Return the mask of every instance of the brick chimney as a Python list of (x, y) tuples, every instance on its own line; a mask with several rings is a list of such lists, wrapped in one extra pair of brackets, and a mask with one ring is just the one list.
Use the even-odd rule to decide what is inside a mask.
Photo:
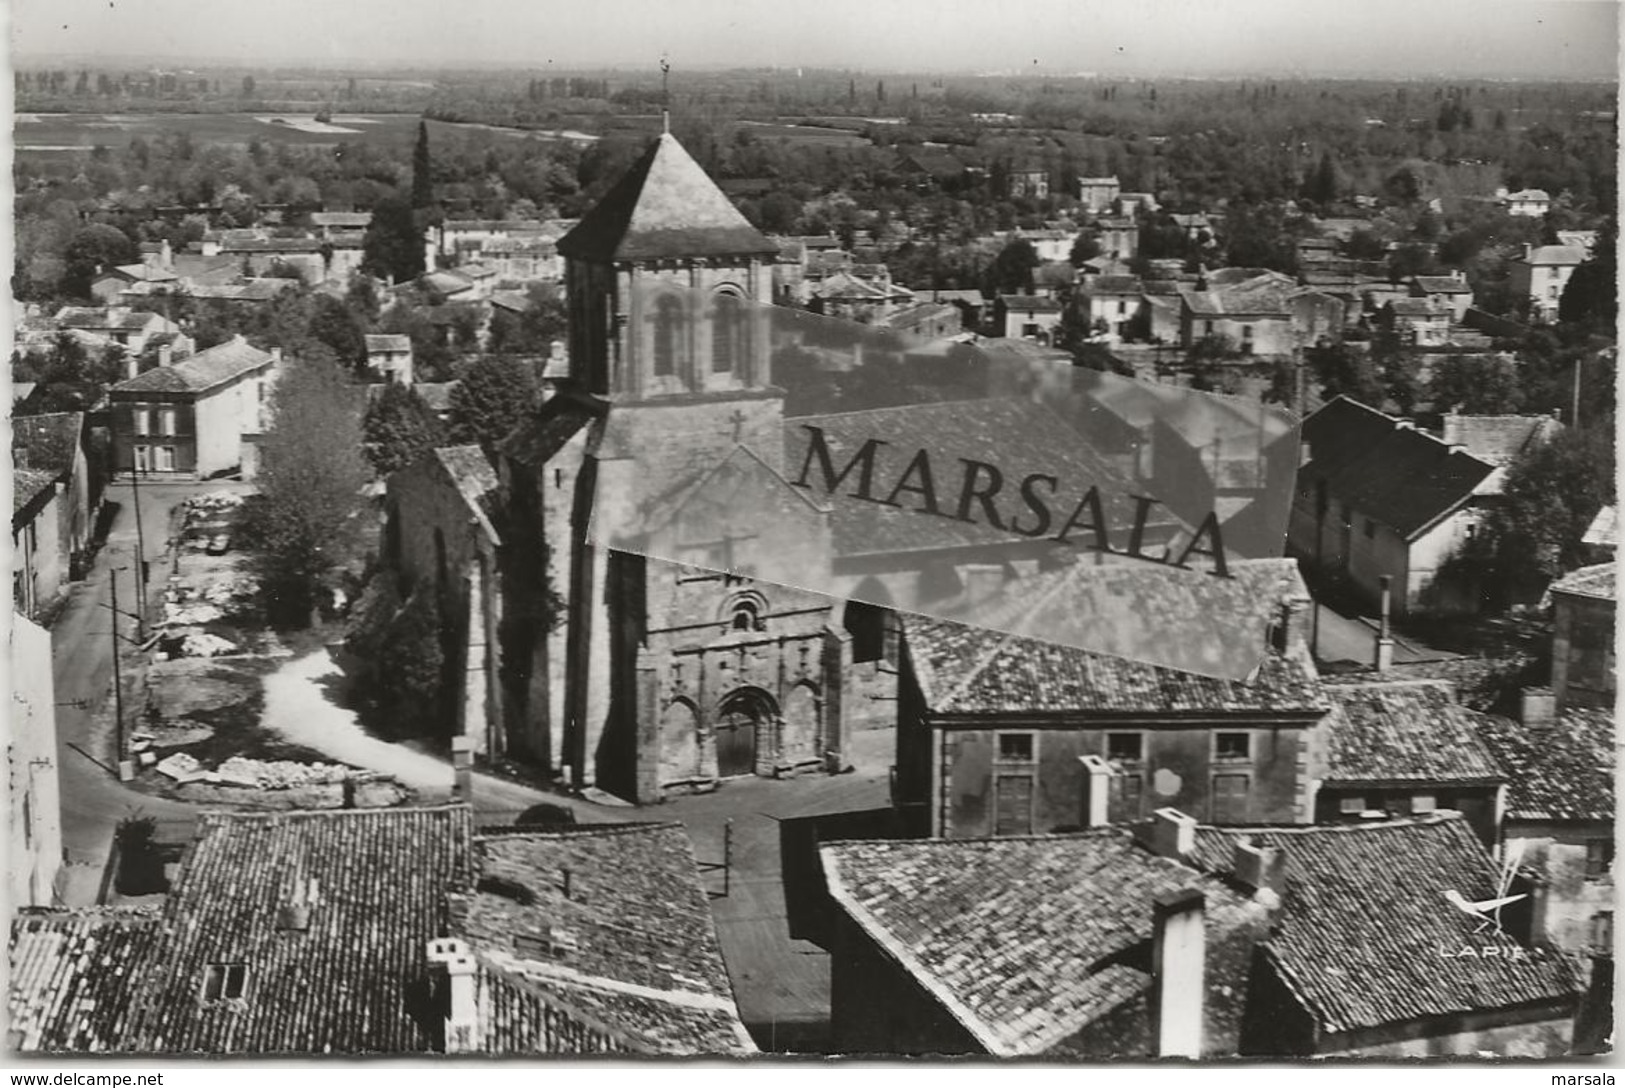
[(1113, 771), (1109, 763), (1101, 757), (1093, 754), (1079, 757), (1085, 771), (1082, 810), (1082, 826), (1089, 828), (1105, 826), (1109, 821), (1108, 812)]
[(1290, 598), (1282, 602), (1280, 611), (1281, 619), (1278, 631), (1278, 649), (1284, 652), (1299, 647), (1306, 647), (1309, 643), (1311, 615), (1315, 603), (1307, 596)]
[(1205, 994), (1205, 897), (1199, 889), (1191, 888), (1158, 894), (1153, 901), (1153, 974), (1151, 1010), (1154, 1019), (1157, 1057), (1198, 1058), (1202, 1053)]
[(1197, 821), (1174, 808), (1165, 807), (1156, 810), (1150, 821), (1137, 825), (1136, 836), (1143, 845), (1159, 856), (1177, 861), (1184, 861), (1194, 852)]
[(475, 990), (477, 964), (467, 946), (460, 940), (453, 938), (437, 938), (428, 943), (427, 957), (444, 1017), (444, 1053), (466, 1053), (477, 1049), (476, 1033), (478, 1018)]
[[(125, 352), (126, 380), (136, 378), (140, 372), (140, 359), (134, 352)], [(164, 356), (165, 348), (161, 347), (159, 351), (159, 360), (162, 365), (165, 361)]]
[(164, 344), (159, 346), (157, 355), (159, 367), (169, 367), (172, 363), (173, 350), (170, 344)]
[(1442, 441), (1448, 445), (1459, 445), (1462, 441), (1460, 418), (1457, 409), (1453, 406), (1449, 412), (1442, 417)]

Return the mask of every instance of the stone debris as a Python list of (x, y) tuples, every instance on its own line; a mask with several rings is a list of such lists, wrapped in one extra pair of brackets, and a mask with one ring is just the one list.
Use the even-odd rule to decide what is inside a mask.
[(369, 773), (358, 771), (342, 765), (317, 762), (308, 764), (294, 761), (263, 761), (240, 757), (232, 757), (219, 765), (218, 774), (222, 782), (271, 790), (288, 789), (314, 785), (343, 783), (346, 779), (364, 780), (373, 776)]
[(197, 759), (189, 754), (177, 751), (155, 765), (158, 772), (167, 776), (179, 783), (184, 783), (202, 779), (205, 773)]

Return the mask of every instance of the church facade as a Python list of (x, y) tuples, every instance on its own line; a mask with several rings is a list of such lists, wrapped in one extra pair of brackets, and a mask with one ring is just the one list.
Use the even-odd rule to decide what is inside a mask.
[[(571, 382), (501, 446), (497, 468), (506, 529), (496, 654), (500, 746), (511, 757), (550, 767), (573, 787), (595, 786), (641, 804), (739, 775), (780, 775), (841, 765), (844, 678), (852, 656), (839, 601), (750, 578), (763, 555), (810, 565), (830, 563), (829, 512), (784, 481), (783, 393), (769, 385), (766, 312), (776, 247), (750, 225), (670, 134), (660, 136), (607, 196), (558, 245), (567, 265)], [(775, 509), (767, 527), (736, 535), (681, 492), (713, 466), (733, 495)], [(600, 543), (616, 528), (632, 546), (612, 549)]]

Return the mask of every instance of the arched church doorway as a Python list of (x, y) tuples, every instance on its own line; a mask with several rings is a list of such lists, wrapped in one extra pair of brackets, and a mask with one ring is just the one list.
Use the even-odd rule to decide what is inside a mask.
[(757, 746), (776, 716), (776, 707), (770, 697), (757, 689), (742, 689), (727, 696), (720, 705), (715, 729), (718, 775), (723, 778), (755, 773)]

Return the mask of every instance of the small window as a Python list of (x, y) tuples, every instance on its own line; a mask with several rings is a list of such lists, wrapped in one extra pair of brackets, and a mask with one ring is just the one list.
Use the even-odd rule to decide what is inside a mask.
[(149, 434), (151, 430), (150, 410), (143, 408), (138, 408), (133, 411), (134, 430), (136, 434), (141, 435)]
[(242, 999), (246, 982), (246, 964), (217, 964), (207, 966), (203, 987), (203, 998), (207, 1001)]
[(999, 733), (998, 738), (998, 752), (1000, 761), (1017, 762), (1030, 762), (1033, 758), (1033, 735), (1028, 733)]
[(1612, 839), (1599, 839), (1586, 842), (1586, 860), (1585, 879), (1596, 880), (1607, 877), (1614, 858), (1614, 843)]
[(161, 434), (172, 437), (176, 432), (176, 410), (172, 408), (159, 409), (159, 421)]
[(1243, 732), (1218, 732), (1215, 741), (1215, 758), (1222, 760), (1250, 760), (1250, 734)]
[(1435, 812), (1437, 808), (1437, 800), (1433, 794), (1416, 794), (1411, 797), (1411, 813), (1416, 814), (1426, 814)]
[(1358, 815), (1365, 811), (1365, 799), (1361, 796), (1347, 796), (1339, 799), (1339, 812), (1345, 815)]
[(1107, 733), (1107, 760), (1122, 762), (1140, 762), (1143, 758), (1144, 737), (1139, 733)]
[(760, 608), (757, 601), (748, 597), (737, 599), (731, 606), (729, 624), (730, 630), (746, 632), (763, 630), (763, 624), (760, 615)]
[(1593, 915), (1590, 920), (1590, 940), (1591, 950), (1594, 954), (1607, 956), (1612, 954), (1614, 942), (1612, 932), (1612, 911), (1603, 911)]

